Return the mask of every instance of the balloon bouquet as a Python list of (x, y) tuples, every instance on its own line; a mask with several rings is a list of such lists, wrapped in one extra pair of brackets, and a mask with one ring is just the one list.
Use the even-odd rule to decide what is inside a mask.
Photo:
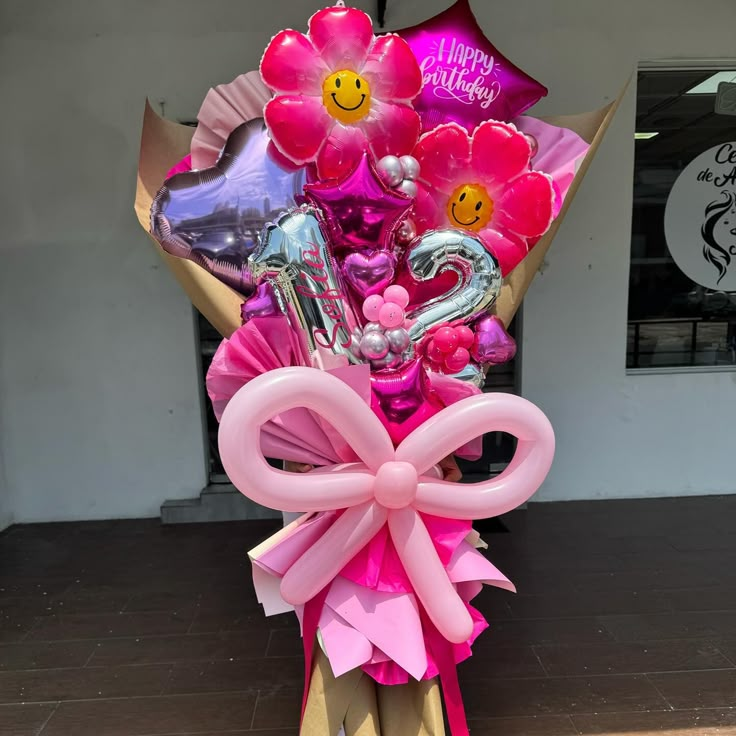
[[(527, 500), (541, 485), (552, 462), (555, 437), (541, 410), (517, 396), (481, 393), (486, 369), (514, 357), (515, 345), (494, 309), (505, 279), (523, 262), (559, 214), (588, 144), (574, 132), (520, 115), (547, 91), (503, 57), (484, 36), (464, 0), (438, 16), (397, 34), (374, 35), (371, 18), (362, 11), (339, 4), (312, 15), (306, 35), (290, 29), (279, 32), (265, 50), (259, 70), (209, 92), (188, 155), (172, 169), (150, 205), (151, 232), (168, 254), (192, 262), (239, 295), (241, 324), (218, 348), (206, 380), (220, 426), (221, 459), (233, 484), (259, 504), (305, 514), (251, 553), (256, 591), (268, 615), (295, 609), (302, 629), (306, 663), (302, 734), (329, 734), (343, 722), (347, 706), (326, 727), (314, 699), (329, 699), (329, 689), (313, 687), (314, 663), (326, 657), (332, 679), (358, 672), (387, 687), (440, 677), (453, 736), (468, 733), (454, 666), (471, 655), (471, 643), (488, 624), (470, 602), (485, 583), (512, 590), (514, 585), (479, 552), (470, 521), (503, 514)], [(518, 437), (516, 455), (502, 474), (485, 482), (463, 485), (443, 481), (437, 464), (448, 455), (480, 456), (479, 437), (494, 430)], [(274, 469), (264, 457), (311, 464), (317, 469), (298, 476)]]

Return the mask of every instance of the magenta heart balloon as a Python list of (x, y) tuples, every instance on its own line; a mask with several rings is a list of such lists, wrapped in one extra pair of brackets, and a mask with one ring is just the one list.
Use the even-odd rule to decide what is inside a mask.
[(484, 317), (474, 324), (475, 338), (471, 351), (472, 358), (479, 363), (484, 363), (495, 365), (505, 363), (513, 359), (517, 350), (516, 342), (507, 332), (501, 319), (494, 315)]
[(257, 286), (255, 294), (245, 301), (241, 306), (241, 317), (244, 323), (255, 317), (263, 317), (283, 314), (281, 312), (272, 287), (268, 282), (263, 282)]
[(394, 276), (396, 261), (394, 255), (385, 251), (375, 251), (371, 252), (351, 252), (343, 259), (343, 273), (346, 280), (361, 297), (382, 293), (391, 283)]

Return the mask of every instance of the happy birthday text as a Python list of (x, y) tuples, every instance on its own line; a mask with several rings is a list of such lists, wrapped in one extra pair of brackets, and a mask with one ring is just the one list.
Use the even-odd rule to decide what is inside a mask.
[(466, 104), (479, 101), (482, 109), (488, 108), (501, 92), (501, 86), (499, 80), (487, 78), (493, 71), (496, 63), (493, 55), (488, 54), (479, 48), (464, 44), (453, 37), (449, 41), (443, 37), (438, 44), (436, 54), (425, 56), (420, 63), (425, 88), (433, 87), (433, 94), (442, 99), (455, 99)]

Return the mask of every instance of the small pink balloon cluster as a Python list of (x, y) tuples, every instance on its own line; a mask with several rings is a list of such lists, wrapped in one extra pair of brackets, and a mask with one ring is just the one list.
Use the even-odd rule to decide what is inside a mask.
[(470, 361), (470, 350), (475, 339), (475, 335), (472, 329), (462, 324), (454, 326), (446, 324), (437, 326), (430, 331), (427, 338), (420, 347), (420, 352), (432, 370), (449, 374), (455, 374), (467, 367)]
[(375, 294), (367, 297), (362, 306), (362, 312), (368, 322), (356, 336), (361, 356), (369, 361), (374, 369), (395, 368), (407, 360), (405, 354), (409, 349), (411, 344), (405, 310), (409, 303), (409, 292), (400, 285), (391, 285), (384, 290), (383, 295)]

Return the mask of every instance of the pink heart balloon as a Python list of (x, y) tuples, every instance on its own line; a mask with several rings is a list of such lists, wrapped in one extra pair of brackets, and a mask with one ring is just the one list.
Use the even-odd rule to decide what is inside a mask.
[(501, 319), (493, 315), (484, 317), (474, 324), (476, 334), (471, 351), (472, 358), (479, 363), (485, 363), (496, 365), (511, 361), (517, 352), (516, 342), (507, 332)]
[(365, 297), (383, 292), (392, 281), (394, 276), (396, 260), (392, 253), (384, 251), (376, 251), (372, 252), (354, 252), (347, 255), (343, 262), (343, 273), (345, 278), (360, 296)]
[(272, 286), (268, 282), (263, 282), (256, 287), (256, 292), (241, 305), (241, 317), (244, 323), (255, 317), (264, 317), (282, 314), (275, 296)]

